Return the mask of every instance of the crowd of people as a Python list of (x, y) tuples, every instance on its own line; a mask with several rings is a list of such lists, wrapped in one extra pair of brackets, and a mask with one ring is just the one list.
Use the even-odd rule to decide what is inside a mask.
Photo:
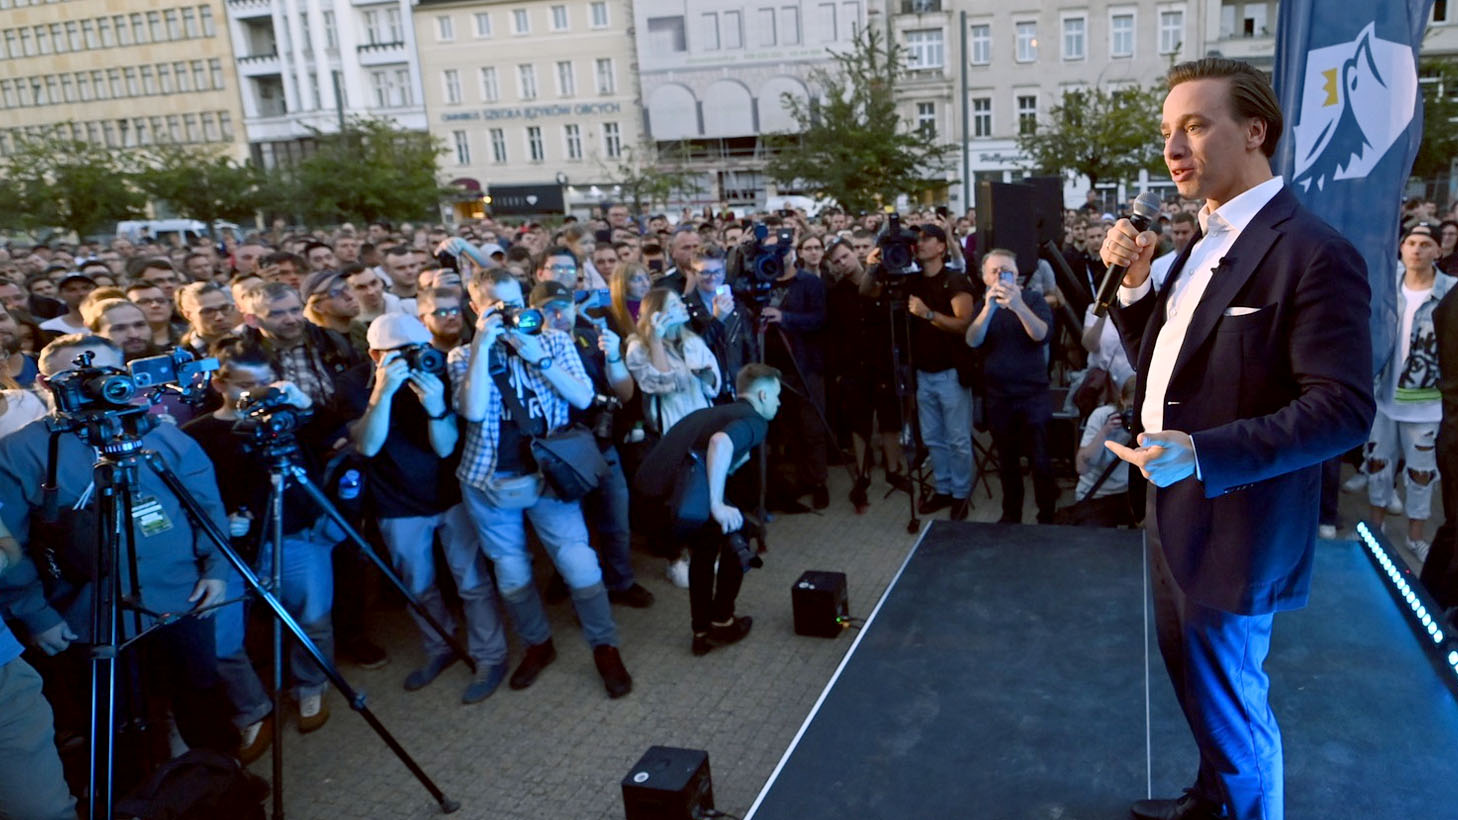
[[(385, 554), (428, 618), (414, 611), (426, 661), (402, 677), (406, 690), (425, 688), (458, 658), (430, 621), (462, 634), (476, 671), (460, 699), (476, 704), (500, 687), (528, 688), (557, 656), (544, 606), (570, 600), (609, 697), (632, 691), (612, 607), (651, 607), (655, 596), (634, 576), (634, 549), (660, 556), (666, 577), (690, 594), (693, 655), (743, 640), (753, 622), (733, 606), (746, 568), (742, 534), (759, 531), (758, 498), (780, 516), (830, 507), (829, 470), (842, 465), (854, 476), (846, 503), (864, 513), (874, 478), (919, 500), (918, 514), (968, 518), (980, 470), (997, 469), (1003, 523), (1023, 522), (1026, 460), (1038, 522), (1130, 526), (1143, 516), (1142, 481), (1103, 446), (1127, 440), (1135, 373), (1113, 324), (1090, 305), (1105, 272), (1098, 250), (1115, 216), (1091, 197), (1087, 207), (1065, 212), (1063, 255), (1074, 281), (1057, 281), (1048, 263), (978, 243), (973, 211), (957, 218), (941, 209), (905, 213), (913, 273), (887, 271), (883, 214), (801, 213), (643, 215), (619, 204), (557, 226), (479, 219), (454, 228), (381, 223), (316, 231), (273, 229), (184, 245), (147, 240), (0, 248), (0, 545), (5, 661), (16, 663), (28, 642), (62, 733), (84, 734), (83, 646), (92, 640), (84, 556), (96, 524), (87, 447), (72, 435), (62, 439), (59, 503), (82, 514), (41, 522), (49, 382), (89, 352), (94, 365), (117, 367), (176, 348), (219, 362), (201, 406), (166, 397), (147, 410), (160, 418), (142, 442), (163, 455), (251, 563), (272, 566), (269, 464), (235, 431), (253, 401), (268, 390), (309, 415), (297, 434), (302, 467)], [(142, 690), (167, 696), (181, 741), (253, 760), (267, 748), (278, 715), (247, 651), (245, 606), (240, 582), (165, 488), (144, 473), (140, 488), (156, 531), (143, 530), (141, 585), (149, 613), (205, 611), (212, 617), (162, 621), (148, 642)], [(1380, 414), (1349, 490), (1367, 489), (1374, 518), (1406, 512), (1409, 549), (1422, 561), (1439, 456), (1441, 313), (1458, 265), (1458, 220), (1435, 221), (1417, 204), (1403, 233), (1396, 351), (1378, 378)], [(389, 660), (366, 626), (377, 582), (339, 528), (297, 487), (282, 500), (281, 600), (323, 654), (373, 669)], [(579, 497), (545, 479), (540, 446), (562, 430), (585, 430), (602, 461), (594, 486)], [(328, 719), (326, 675), (297, 644), (286, 662), (299, 731), (312, 732)], [(1169, 200), (1161, 217), (1156, 283), (1200, 228), (1199, 204)], [(8, 665), (0, 700), (44, 706), (34, 682)], [(697, 463), (707, 490), (696, 516), (676, 491)], [(1322, 534), (1335, 535), (1338, 461), (1328, 470)], [(1054, 413), (1076, 418), (1082, 432), (1063, 452), (1051, 435)], [(51, 742), (48, 711), (23, 730), (32, 750)], [(1078, 477), (1071, 501), (1060, 508), (1059, 459)], [(65, 788), (28, 790), (37, 807), (67, 803)], [(533, 578), (533, 544), (551, 560), (555, 577)], [(755, 252), (782, 260), (780, 273), (752, 274)], [(508, 671), (508, 630), (524, 648), (517, 668)], [(768, 471), (739, 468), (762, 450)]]

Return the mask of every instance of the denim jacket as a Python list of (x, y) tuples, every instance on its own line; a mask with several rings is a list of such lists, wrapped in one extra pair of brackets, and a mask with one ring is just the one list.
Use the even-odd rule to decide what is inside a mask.
[[(1433, 319), (1434, 310), (1443, 297), (1458, 283), (1458, 279), (1437, 270), (1431, 294), (1419, 307), (1413, 319), (1410, 333), (1408, 354), (1405, 360), (1397, 361), (1394, 355), (1375, 379), (1378, 389), (1387, 384), (1393, 384), (1391, 370), (1396, 367), (1395, 377), (1396, 399), (1399, 403), (1419, 401), (1438, 400), (1438, 371), (1437, 342)], [(1401, 313), (1401, 289), (1406, 270), (1399, 265), (1396, 284), (1399, 297), (1399, 318)]]

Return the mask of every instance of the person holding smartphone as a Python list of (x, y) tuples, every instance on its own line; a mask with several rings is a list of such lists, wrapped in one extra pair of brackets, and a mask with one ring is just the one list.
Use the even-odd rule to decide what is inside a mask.
[(966, 332), (967, 345), (982, 350), (987, 422), (997, 451), (1003, 494), (1002, 523), (1021, 523), (1024, 494), (1021, 466), (1024, 441), (1028, 443), (1039, 523), (1052, 523), (1059, 491), (1053, 474), (1047, 443), (1047, 424), (1051, 415), (1046, 350), (1052, 319), (1051, 309), (1043, 298), (1025, 299), (1017, 280), (1017, 261), (1014, 252), (993, 248), (982, 260), (982, 279), (987, 288), (983, 304)]
[[(717, 245), (709, 244), (701, 248), (695, 261), (694, 286), (690, 288), (683, 301), (689, 312), (691, 327), (707, 344), (718, 362), (720, 373), (736, 373), (744, 365), (756, 360), (756, 332), (746, 310), (736, 302), (726, 281), (726, 252)], [(723, 403), (736, 399), (734, 380), (724, 379), (715, 403)]]

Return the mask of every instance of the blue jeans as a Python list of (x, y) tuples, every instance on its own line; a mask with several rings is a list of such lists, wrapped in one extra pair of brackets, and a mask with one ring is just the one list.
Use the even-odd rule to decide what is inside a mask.
[(972, 444), (972, 399), (970, 390), (960, 385), (955, 367), (934, 373), (917, 371), (917, 406), (922, 438), (929, 451), (934, 475), (936, 492), (962, 500), (969, 496), (974, 480), (974, 468)]
[[(424, 609), (450, 634), (455, 633), (455, 622), (436, 584), (433, 547), (434, 536), (439, 533), (445, 556), (460, 595), (467, 628), (469, 653), (481, 669), (506, 662), (507, 644), (497, 612), (495, 588), (474, 526), (464, 504), (458, 504), (448, 510), (433, 516), (379, 518), (378, 525), (383, 539), (390, 553), (395, 570), (411, 593), (418, 598)], [(426, 653), (430, 657), (449, 655), (452, 650), (428, 622), (411, 608), (409, 612), (421, 632)]]
[(600, 485), (583, 499), (584, 514), (590, 520), (599, 539), (600, 563), (606, 588), (612, 591), (623, 591), (634, 585), (635, 578), (630, 555), (629, 492), (620, 457), (615, 447), (610, 447), (602, 453), (610, 468)]
[[(281, 575), (282, 588), (275, 591), (284, 607), (299, 623), (303, 630), (328, 660), (333, 658), (333, 627), (330, 615), (333, 601), (333, 571), (330, 552), (343, 534), (326, 518), (321, 517), (312, 528), (283, 536)], [(288, 660), (297, 697), (323, 693), (328, 685), (328, 678), (298, 642), (284, 635), (290, 646)], [(265, 538), (255, 565), (261, 577), (272, 578), (272, 539)]]
[(499, 509), (488, 504), (482, 490), (463, 484), (463, 495), (485, 550), (495, 566), (497, 581), (508, 611), (521, 638), (533, 646), (552, 637), (540, 597), (532, 581), (531, 559), (527, 549), (525, 519), (529, 518), (546, 551), (569, 587), (585, 638), (590, 646), (617, 645), (618, 638), (596, 554), (590, 546), (588, 533), (578, 502), (564, 502), (547, 492), (531, 507), (524, 509)]
[(226, 584), (225, 599), (233, 602), (216, 610), (212, 616), (214, 626), (218, 670), (228, 700), (234, 709), (233, 722), (240, 729), (264, 718), (271, 710), (271, 701), (244, 648), (245, 627), (247, 611), (244, 600), (236, 600), (243, 594), (242, 578), (230, 567), (225, 578)]

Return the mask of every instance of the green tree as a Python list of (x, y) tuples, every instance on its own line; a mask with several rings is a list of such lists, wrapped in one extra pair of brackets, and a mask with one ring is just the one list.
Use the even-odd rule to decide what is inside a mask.
[(685, 167), (690, 152), (687, 146), (680, 144), (656, 149), (646, 142), (637, 148), (624, 148), (615, 165), (603, 167), (610, 181), (622, 190), (621, 199), (632, 206), (635, 213), (642, 213), (656, 205), (665, 205), (676, 195), (692, 196), (701, 192), (700, 174)]
[(13, 144), (11, 153), (0, 162), (0, 186), (7, 192), (0, 199), (0, 226), (39, 236), (51, 229), (60, 229), (80, 237), (110, 231), (116, 221), (142, 216), (147, 198), (136, 188), (117, 151), (58, 135), (69, 128), (62, 126), (54, 133), (42, 136), (18, 136)]
[(904, 47), (888, 41), (876, 27), (861, 28), (847, 52), (830, 51), (831, 66), (814, 70), (809, 77), (812, 92), (809, 100), (785, 93), (780, 101), (796, 124), (796, 132), (770, 141), (775, 150), (768, 161), (767, 172), (779, 185), (830, 198), (851, 211), (872, 210), (902, 194), (912, 194), (945, 184), (944, 174), (952, 146), (933, 143), (898, 114), (896, 85), (905, 68)]
[(1454, 126), (1458, 118), (1458, 64), (1450, 59), (1425, 58), (1420, 61), (1420, 77), (1437, 81), (1420, 83), (1423, 99), (1423, 136), (1411, 173), (1414, 177), (1425, 179), (1448, 176), (1453, 157), (1458, 156), (1458, 129)]
[(1133, 179), (1142, 168), (1157, 173), (1162, 167), (1162, 141), (1158, 134), (1163, 95), (1157, 87), (1132, 86), (1111, 90), (1097, 87), (1065, 90), (1059, 104), (1051, 109), (1047, 123), (1018, 138), (1019, 148), (1029, 156), (1032, 170), (1059, 175), (1070, 172), (1086, 177), (1091, 187), (1100, 181)]
[(218, 219), (242, 223), (252, 222), (263, 201), (264, 175), (251, 163), (239, 163), (225, 153), (212, 149), (167, 144), (154, 147), (145, 156), (146, 170), (137, 176), (137, 184), (150, 196), (166, 203), (181, 216), (201, 220), (210, 225)]
[(306, 224), (334, 224), (347, 221), (359, 223), (380, 219), (410, 219), (433, 217), (442, 197), (450, 192), (437, 183), (439, 158), (445, 151), (444, 141), (427, 133), (404, 130), (387, 118), (352, 118), (341, 133), (317, 133), (317, 150), (292, 167), (276, 169), (264, 186), (264, 210), (289, 214)]

